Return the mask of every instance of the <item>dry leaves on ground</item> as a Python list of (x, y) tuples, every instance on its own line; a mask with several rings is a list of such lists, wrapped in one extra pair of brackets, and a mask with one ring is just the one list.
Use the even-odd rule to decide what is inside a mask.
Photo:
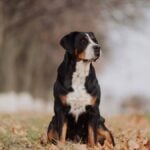
[[(50, 119), (49, 115), (45, 114), (25, 113), (21, 113), (19, 114), (0, 114), (0, 150), (56, 150), (87, 150), (87, 146), (83, 144), (79, 144), (81, 143), (76, 144), (69, 142), (65, 145), (59, 144), (57, 146), (47, 143), (47, 139), (46, 134), (48, 124), (50, 120)], [(114, 136), (116, 144), (115, 148), (113, 148), (110, 144), (106, 142), (104, 146), (100, 146), (93, 148), (96, 150), (114, 150), (150, 150), (150, 118), (145, 115), (139, 115), (135, 114), (133, 115), (123, 115), (116, 117), (114, 117), (106, 118), (106, 123), (107, 127), (111, 130)]]

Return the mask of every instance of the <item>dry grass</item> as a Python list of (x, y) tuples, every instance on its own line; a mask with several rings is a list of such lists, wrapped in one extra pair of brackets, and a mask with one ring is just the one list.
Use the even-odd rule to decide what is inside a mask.
[[(85, 150), (87, 149), (86, 145), (80, 144), (67, 143), (66, 145), (59, 144), (57, 147), (48, 143), (47, 145), (46, 140), (46, 132), (50, 117), (48, 114), (28, 113), (20, 113), (16, 114), (0, 114), (0, 150), (33, 150), (31, 149), (40, 150), (57, 150), (61, 149), (66, 150)], [(116, 146), (114, 149), (119, 150), (150, 150), (150, 116), (138, 115), (133, 114), (135, 115), (123, 115), (121, 116), (108, 118), (106, 123), (113, 133), (115, 138)], [(94, 149), (100, 149), (107, 150), (112, 149), (106, 142), (105, 146), (101, 147), (100, 146)], [(44, 140), (44, 144), (41, 144), (41, 138), (43, 142)]]

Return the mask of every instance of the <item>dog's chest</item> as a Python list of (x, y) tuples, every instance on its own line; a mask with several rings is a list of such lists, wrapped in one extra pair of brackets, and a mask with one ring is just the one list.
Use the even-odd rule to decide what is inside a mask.
[(71, 107), (70, 113), (72, 113), (75, 117), (77, 121), (79, 115), (84, 112), (85, 112), (85, 108), (86, 106), (91, 104), (91, 99), (92, 99), (91, 95), (87, 93), (85, 86), (86, 77), (87, 77), (89, 73), (90, 63), (86, 63), (81, 61), (79, 62), (77, 62), (76, 66), (76, 70), (73, 74), (72, 79), (72, 87), (74, 91), (69, 93), (68, 95), (67, 93), (67, 102)]

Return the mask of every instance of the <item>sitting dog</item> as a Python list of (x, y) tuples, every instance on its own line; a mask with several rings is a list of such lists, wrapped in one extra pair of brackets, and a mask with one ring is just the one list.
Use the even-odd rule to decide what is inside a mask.
[(98, 81), (96, 77), (95, 70), (92, 64), (95, 61), (100, 57), (100, 46), (93, 33), (91, 32), (72, 32), (61, 38), (60, 45), (66, 50), (63, 62), (59, 65), (57, 79), (54, 85), (54, 99), (55, 97), (54, 106), (54, 115), (49, 125), (47, 134), (48, 140), (54, 143), (58, 140), (61, 142), (65, 143), (66, 140), (79, 141), (79, 140), (84, 143), (88, 143), (89, 146), (94, 147), (98, 142), (103, 145), (106, 140), (114, 146), (114, 140), (112, 135), (110, 131), (106, 127), (104, 123), (105, 122), (104, 118), (100, 114), (99, 108), (100, 100), (100, 87)]

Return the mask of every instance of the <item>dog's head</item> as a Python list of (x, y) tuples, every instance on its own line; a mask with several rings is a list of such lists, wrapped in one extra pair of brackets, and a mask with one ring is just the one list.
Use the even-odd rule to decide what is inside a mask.
[(66, 51), (67, 52), (74, 56), (79, 60), (89, 61), (93, 61), (97, 60), (100, 56), (100, 46), (97, 41), (95, 36), (94, 33), (90, 32), (72, 32), (66, 35), (61, 39), (60, 44)]

